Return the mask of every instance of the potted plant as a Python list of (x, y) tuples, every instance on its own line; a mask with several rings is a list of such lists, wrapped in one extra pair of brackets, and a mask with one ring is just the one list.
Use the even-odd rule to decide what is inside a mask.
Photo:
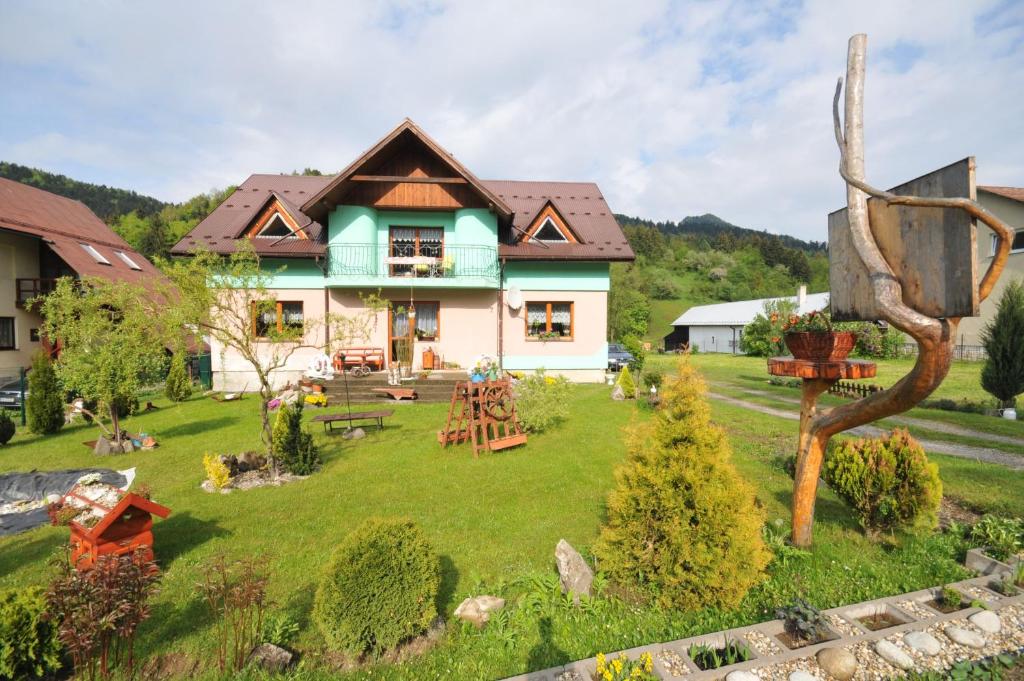
[(815, 361), (819, 362), (844, 360), (853, 348), (856, 340), (856, 333), (847, 331), (835, 331), (827, 312), (813, 311), (802, 315), (791, 315), (783, 324), (784, 340), (787, 347), (796, 359)]

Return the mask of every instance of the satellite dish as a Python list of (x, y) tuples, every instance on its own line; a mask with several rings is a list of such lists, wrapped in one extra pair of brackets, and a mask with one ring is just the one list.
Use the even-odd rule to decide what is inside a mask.
[(521, 308), (523, 304), (522, 295), (520, 290), (517, 286), (513, 285), (508, 288), (506, 295), (506, 303), (511, 310), (517, 310)]

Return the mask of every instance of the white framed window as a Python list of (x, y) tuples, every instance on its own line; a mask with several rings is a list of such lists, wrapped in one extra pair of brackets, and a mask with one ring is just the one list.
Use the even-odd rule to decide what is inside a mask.
[[(1016, 230), (1011, 246), (1011, 253), (1015, 253), (1024, 252), (1024, 230)], [(998, 240), (997, 236), (993, 234), (991, 238), (990, 256), (994, 256), (998, 245)]]
[(111, 265), (110, 261), (97, 250), (96, 248), (89, 244), (80, 243), (80, 246), (99, 264)]
[(115, 251), (115, 254), (128, 266), (132, 269), (135, 270), (141, 271), (142, 269), (129, 255), (122, 251)]
[(565, 243), (569, 241), (564, 234), (559, 228), (549, 215), (536, 231), (532, 238), (536, 241), (552, 243)]

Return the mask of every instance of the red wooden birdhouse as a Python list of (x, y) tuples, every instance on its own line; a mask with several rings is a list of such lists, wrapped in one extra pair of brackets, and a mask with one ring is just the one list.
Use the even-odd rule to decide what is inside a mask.
[(169, 515), (170, 509), (131, 492), (126, 492), (112, 486), (103, 484), (77, 484), (63, 497), (63, 508), (81, 510), (69, 520), (72, 563), (80, 570), (86, 570), (92, 567), (100, 556), (129, 554), (141, 549), (140, 558), (149, 561), (153, 560), (153, 514), (165, 519)]

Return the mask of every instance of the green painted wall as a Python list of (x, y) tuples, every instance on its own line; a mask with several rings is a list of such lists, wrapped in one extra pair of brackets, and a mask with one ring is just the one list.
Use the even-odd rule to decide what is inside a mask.
[(524, 291), (534, 290), (555, 291), (608, 291), (610, 287), (610, 272), (608, 263), (574, 262), (555, 261), (531, 262), (512, 261), (505, 264), (505, 286), (506, 290), (513, 285)]
[(348, 243), (353, 244), (372, 244), (377, 243), (377, 228), (378, 210), (369, 207), (341, 205), (335, 208), (328, 217), (328, 236), (330, 244)]
[(279, 259), (263, 258), (260, 262), (261, 269), (270, 275), (269, 288), (292, 289), (320, 289), (324, 288), (326, 280), (320, 267), (313, 260), (299, 259)]

